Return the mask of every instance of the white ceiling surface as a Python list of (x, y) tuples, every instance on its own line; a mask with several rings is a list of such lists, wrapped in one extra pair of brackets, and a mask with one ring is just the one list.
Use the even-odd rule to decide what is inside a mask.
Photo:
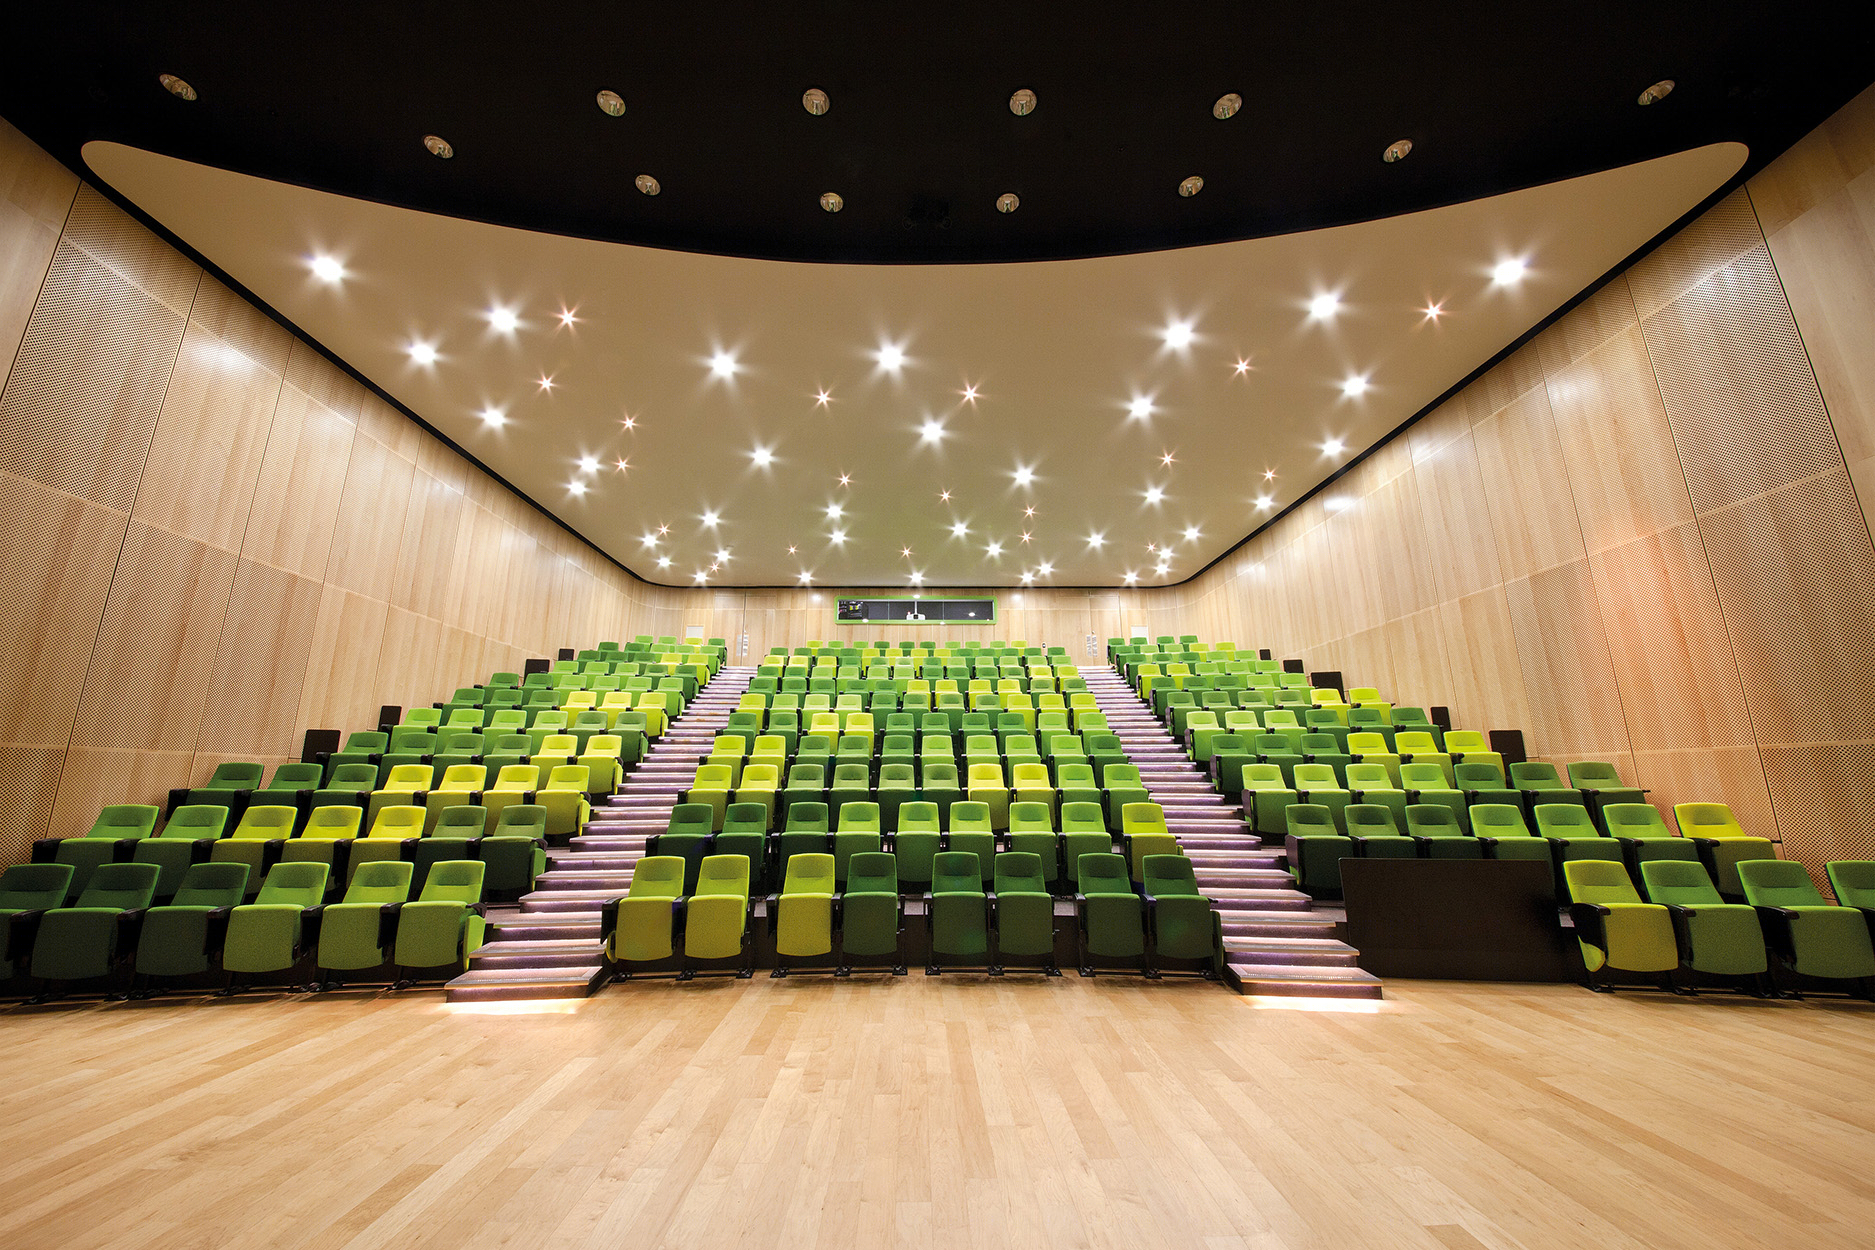
[[(430, 215), (251, 178), (105, 142), (84, 149), (96, 174), (430, 424), (646, 580), (674, 585), (752, 585), (911, 586), (946, 586), (1077, 585), (1165, 584), (1186, 579), (1269, 517), (1253, 501), (1267, 493), (1279, 510), (1427, 404), (1718, 188), (1746, 159), (1743, 146), (1725, 143), (1583, 178), (1427, 212), (1289, 236), (1122, 257), (1000, 265), (846, 266), (724, 258), (581, 240)], [(1527, 260), (1529, 275), (1510, 288), (1492, 284), (1492, 267), (1511, 256)], [(348, 276), (336, 286), (314, 279), (308, 262), (321, 253), (341, 260)], [(1305, 304), (1321, 292), (1339, 292), (1343, 310), (1331, 320), (1311, 319)], [(1187, 350), (1169, 350), (1161, 334), (1179, 321), (1196, 335)], [(897, 374), (882, 370), (874, 354), (891, 343), (907, 355)], [(497, 305), (517, 313), (519, 330), (504, 336), (488, 320)], [(713, 378), (708, 362), (720, 350), (735, 355), (733, 378)], [(435, 345), (438, 362), (421, 368), (407, 352), (415, 340)], [(1154, 405), (1145, 419), (1129, 417), (1129, 402), (1143, 395)], [(1364, 375), (1371, 389), (1348, 399), (1340, 384)], [(509, 419), (494, 429), (477, 415), (493, 404)], [(936, 444), (920, 437), (930, 420), (945, 430)], [(1346, 455), (1324, 455), (1327, 439), (1345, 439)], [(754, 465), (757, 446), (773, 451), (771, 467)], [(1148, 543), (1172, 551), (1166, 573)]]

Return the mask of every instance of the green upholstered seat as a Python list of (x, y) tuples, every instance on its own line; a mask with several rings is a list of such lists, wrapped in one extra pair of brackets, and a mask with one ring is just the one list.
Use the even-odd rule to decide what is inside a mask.
[[(30, 949), (32, 933), (44, 911), (61, 906), (66, 901), (73, 872), (71, 865), (51, 863), (11, 865), (0, 872), (0, 980), (12, 976), (14, 960), (25, 958)], [(17, 931), (19, 950), (14, 948)]]
[(1035, 854), (1040, 862), (1045, 881), (1060, 880), (1059, 839), (1054, 829), (1051, 809), (1045, 803), (1015, 802), (1010, 807), (1010, 825), (1007, 842), (1010, 851)]
[(940, 956), (984, 967), (990, 962), (988, 900), (978, 856), (970, 851), (947, 850), (935, 856), (931, 891), (927, 895), (926, 921), (929, 955), (927, 974), (936, 975), (940, 970)]
[(330, 872), (325, 864), (313, 862), (278, 863), (266, 874), (253, 903), (236, 907), (231, 913), (222, 958), (222, 967), (232, 975), (276, 972), (294, 967), (303, 953), (304, 912), (322, 902)]
[(135, 842), (131, 858), (133, 862), (152, 863), (160, 867), (156, 895), (158, 899), (168, 899), (176, 892), (187, 869), (208, 856), (216, 840), (224, 835), (230, 809), (220, 805), (191, 805), (179, 806), (156, 836)]
[(1342, 888), (1339, 861), (1353, 855), (1352, 839), (1338, 830), (1331, 809), (1323, 805), (1296, 803), (1285, 808), (1284, 816), (1287, 823), (1285, 842), (1289, 871), (1296, 881), (1298, 888), (1314, 897), (1338, 895)]
[(342, 901), (323, 908), (316, 959), (320, 982), (334, 989), (344, 978), (324, 974), (373, 969), (386, 963), (395, 937), (399, 907), (408, 901), (413, 881), (413, 865), (402, 861), (383, 861), (363, 865), (350, 881)]
[(940, 815), (936, 804), (928, 801), (916, 801), (901, 805), (891, 843), (900, 888), (913, 893), (923, 892), (930, 885), (936, 856), (941, 849)]
[(697, 959), (711, 961), (742, 957), (737, 976), (747, 977), (752, 971), (748, 926), (750, 908), (748, 860), (738, 855), (710, 855), (701, 862), (696, 889), (687, 902), (684, 942), (685, 978), (695, 975)]
[(1604, 988), (1596, 974), (1606, 968), (1624, 972), (1666, 974), (1679, 966), (1679, 951), (1671, 919), (1665, 906), (1642, 902), (1620, 860), (1583, 858), (1563, 861), (1561, 868), (1572, 899), (1571, 911), (1579, 944), (1592, 987)]
[(968, 853), (978, 856), (981, 884), (987, 886), (993, 876), (993, 858), (997, 847), (993, 828), (994, 815), (989, 805), (979, 801), (969, 800), (955, 803), (951, 809), (945, 843), (947, 852)]
[(1082, 855), (1078, 868), (1079, 876), (1076, 906), (1081, 975), (1095, 976), (1094, 959), (1123, 960), (1143, 971), (1147, 970), (1143, 899), (1133, 891), (1128, 864), (1123, 856), (1111, 853)]
[(546, 869), (545, 839), (547, 819), (545, 809), (533, 804), (515, 804), (502, 809), (491, 831), (480, 841), (479, 852), (486, 869), (484, 882), (485, 892), (492, 895), (518, 895), (533, 889), (536, 877)]
[(891, 956), (891, 968), (897, 976), (905, 973), (902, 951), (902, 912), (895, 856), (882, 851), (853, 854), (848, 866), (845, 891), (840, 895), (840, 974), (849, 973), (853, 957)]
[(1645, 862), (1665, 859), (1699, 861), (1697, 844), (1681, 836), (1668, 825), (1657, 808), (1649, 803), (1609, 803), (1602, 806), (1601, 813), (1606, 832), (1620, 842), (1631, 869)]
[(627, 895), (609, 902), (602, 913), (607, 957), (624, 966), (623, 973), (629, 977), (632, 965), (670, 959), (674, 954), (674, 915), (677, 904), (685, 892), (685, 862), (678, 856), (647, 855), (636, 862)]
[(160, 810), (154, 805), (118, 804), (103, 807), (90, 829), (81, 838), (65, 838), (56, 841), (52, 861), (72, 866), (73, 874), (69, 897), (75, 899), (87, 887), (91, 874), (101, 865), (115, 861), (121, 852), (127, 859), (131, 848), (120, 844), (148, 839), (154, 833)]
[[(1383, 804), (1351, 804), (1344, 810), (1343, 817), (1354, 854), (1360, 858), (1479, 857), (1480, 847), (1457, 828), (1449, 810), (1440, 805), (1408, 805), (1405, 829), (1396, 822), (1391, 808)], [(1428, 824), (1420, 825), (1415, 823), (1415, 815), (1434, 817)], [(1457, 848), (1456, 853), (1445, 850), (1448, 843)]]
[(1747, 834), (1728, 805), (1721, 803), (1696, 802), (1677, 804), (1674, 808), (1675, 820), (1683, 836), (1693, 840), (1721, 893), (1734, 898), (1743, 895), (1737, 867), (1746, 860), (1775, 859), (1775, 851), (1770, 839)]
[(1641, 861), (1639, 868), (1648, 901), (1666, 906), (1673, 922), (1682, 966), (1698, 973), (1758, 978), (1768, 971), (1768, 957), (1762, 928), (1755, 909), (1745, 904), (1725, 903), (1703, 865), (1696, 861), (1657, 859)]
[(486, 867), (478, 860), (445, 860), (432, 865), (417, 900), (403, 905), (398, 917), (392, 960), (403, 974), (398, 984), (409, 984), (413, 970), (438, 970), (443, 979), (452, 978), (467, 967), (469, 957), (481, 944), (485, 926), (482, 898)]
[(1164, 971), (1162, 960), (1197, 961), (1206, 977), (1222, 977), (1224, 958), (1222, 918), (1200, 892), (1192, 862), (1183, 855), (1151, 855), (1144, 860), (1144, 895), (1147, 906), (1147, 928), (1153, 969)]
[(152, 902), (159, 871), (156, 865), (112, 862), (98, 865), (73, 906), (48, 909), (40, 919), (31, 954), (30, 971), (33, 976), (53, 983), (106, 976), (129, 954), (125, 916), (146, 910)]
[(830, 956), (834, 948), (834, 900), (837, 892), (834, 855), (821, 853), (802, 853), (788, 859), (782, 890), (772, 902), (770, 920), (777, 961), (773, 976), (786, 976), (791, 959)]
[(1875, 948), (1871, 947), (1870, 929), (1859, 909), (1827, 903), (1802, 864), (1786, 860), (1746, 860), (1736, 866), (1747, 902), (1757, 910), (1768, 946), (1784, 969), (1800, 976), (1831, 980), (1863, 980), (1875, 977)]
[(1060, 975), (1054, 959), (1054, 900), (1047, 887), (1053, 871), (1045, 871), (1043, 858), (1031, 852), (1013, 851), (997, 854), (994, 868), (994, 931), (997, 964), (1004, 965), (1010, 956), (1041, 960), (1049, 975)]
[(210, 970), (211, 928), (225, 924), (232, 911), (245, 897), (249, 868), (239, 863), (197, 863), (185, 868), (169, 902), (149, 909), (145, 914), (139, 935), (133, 970), (139, 977), (173, 977), (204, 973)]

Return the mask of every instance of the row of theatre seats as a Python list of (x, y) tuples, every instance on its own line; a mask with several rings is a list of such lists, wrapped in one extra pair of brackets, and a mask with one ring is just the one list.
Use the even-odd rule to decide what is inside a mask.
[(1280, 701), (1230, 680), (1227, 667), (1189, 637), (1142, 645), (1110, 640), (1109, 656), (1223, 794), (1240, 796), (1246, 817), (1261, 836), (1284, 839), (1290, 871), (1299, 888), (1317, 898), (1340, 896), (1340, 863), (1349, 858), (1502, 859), (1544, 862), (1560, 899), (1569, 904), (1592, 987), (1607, 988), (1607, 971), (1685, 978), (1741, 978), (1752, 991), (1846, 982), (1864, 993), (1875, 989), (1870, 917), (1875, 917), (1875, 865), (1844, 861), (1826, 866), (1838, 904), (1826, 901), (1801, 865), (1777, 859), (1773, 840), (1749, 834), (1724, 803), (1675, 804), (1672, 823), (1607, 761), (1572, 761), (1562, 774), (1550, 761), (1506, 761), (1483, 734), (1433, 725), (1422, 709), (1393, 706), (1374, 688), (1312, 687), (1301, 673), (1283, 674)]
[[(118, 991), (145, 993), (166, 985), (235, 987), (258, 976), (274, 984), (310, 969), (312, 986), (352, 980), (395, 983), (455, 976), (482, 940), (484, 897), (520, 896), (546, 866), (546, 846), (574, 835), (590, 816), (592, 797), (614, 792), (626, 767), (642, 758), (650, 718), (658, 731), (722, 665), (725, 649), (645, 637), (625, 646), (608, 643), (536, 674), (492, 673), (485, 685), (459, 688), (450, 700), (407, 710), (400, 724), (352, 733), (341, 751), (266, 771), (258, 763), (224, 762), (199, 786), (169, 791), (169, 803), (107, 805), (84, 836), (36, 842), (32, 864), (12, 867), (0, 881), (0, 980), (45, 994), (102, 980)], [(656, 700), (646, 711), (597, 710), (602, 698), (625, 689)], [(590, 708), (592, 719), (574, 729), (568, 710)]]

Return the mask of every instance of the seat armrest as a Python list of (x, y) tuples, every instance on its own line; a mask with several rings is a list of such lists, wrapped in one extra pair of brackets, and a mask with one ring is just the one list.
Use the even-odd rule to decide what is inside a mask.
[(377, 945), (379, 949), (386, 949), (394, 945), (401, 912), (404, 904), (400, 902), (391, 902), (380, 906)]
[(18, 958), (30, 951), (46, 909), (36, 909), (14, 913), (9, 917), (4, 942), (0, 942), (0, 957)]
[(30, 862), (37, 863), (47, 863), (56, 862), (56, 852), (63, 839), (53, 838), (43, 838), (34, 840), (32, 845)]
[(114, 957), (120, 960), (129, 954), (135, 949), (148, 908), (134, 908), (119, 912), (116, 919), (116, 939)]
[(301, 927), (299, 949), (303, 951), (317, 947), (323, 920), (324, 905), (320, 904), (303, 910), (301, 916)]
[(1571, 903), (1569, 910), (1579, 939), (1607, 953), (1605, 917), (1612, 914), (1608, 908), (1599, 904)]
[(605, 901), (601, 908), (601, 940), (608, 940), (617, 927), (619, 907), (625, 896), (619, 896)]

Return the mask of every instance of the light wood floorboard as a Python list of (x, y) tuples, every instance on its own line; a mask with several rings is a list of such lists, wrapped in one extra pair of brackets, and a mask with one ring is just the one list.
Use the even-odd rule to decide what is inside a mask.
[(1387, 1002), (1333, 1010), (1262, 1005), (1210, 985), (947, 976), (618, 985), (580, 1004), (523, 1015), (444, 1006), (434, 993), (200, 1000), (0, 1010), (0, 1245), (15, 1248), (267, 1246), (285, 1250), (710, 1246), (1243, 1248), (1869, 1246), (1875, 1231), (1875, 1006), (1841, 1003), (1760, 1003), (1731, 997), (1593, 996), (1580, 988), (1389, 983)]

